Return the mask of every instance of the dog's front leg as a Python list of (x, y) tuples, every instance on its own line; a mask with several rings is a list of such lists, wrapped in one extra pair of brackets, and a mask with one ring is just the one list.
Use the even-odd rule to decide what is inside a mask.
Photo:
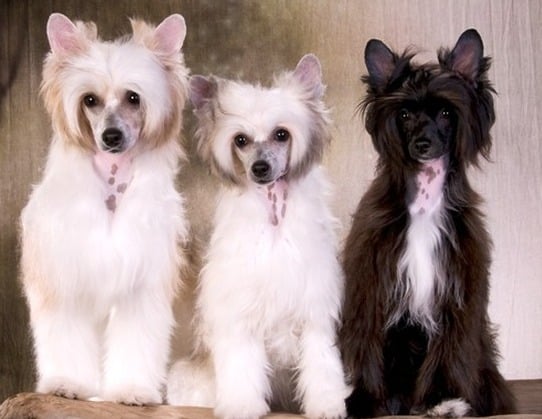
[(298, 390), (302, 404), (304, 415), (311, 419), (324, 418), (342, 418), (346, 416), (346, 407), (344, 401), (349, 391), (345, 383), (343, 369), (338, 348), (335, 341), (333, 322), (331, 320), (323, 325), (311, 325), (306, 327), (301, 336), (301, 352), (298, 382)]
[(83, 303), (76, 307), (45, 307), (41, 304), (35, 304), (31, 309), (31, 322), (35, 345), (38, 379), (36, 390), (39, 392), (50, 393), (69, 398), (85, 399), (97, 395), (100, 379), (98, 322), (92, 314), (92, 309), (83, 307)]
[(216, 378), (216, 404), (214, 413), (218, 417), (224, 419), (256, 419), (268, 413), (269, 409), (267, 401), (271, 392), (268, 374), (268, 364), (263, 342), (246, 331), (234, 330), (230, 327), (221, 329), (219, 333), (213, 337), (211, 346)]
[(165, 291), (153, 288), (139, 290), (123, 297), (112, 310), (106, 332), (106, 350), (104, 364), (104, 380), (103, 399), (112, 401), (136, 405), (162, 403), (161, 390), (166, 378), (166, 366), (169, 354), (169, 341), (174, 320), (171, 307), (171, 298)]
[[(377, 254), (371, 254), (367, 251), (359, 256), (351, 254), (347, 268), (352, 272), (350, 281), (346, 283), (345, 302), (343, 313), (343, 323), (340, 332), (340, 338), (343, 360), (347, 376), (353, 389), (346, 402), (348, 416), (357, 418), (366, 417), (385, 416), (391, 413), (387, 405), (387, 399), (384, 380), (385, 374), (384, 354), (385, 336), (385, 321), (384, 312), (386, 293), (385, 287), (377, 272), (369, 268), (376, 266)], [(371, 248), (366, 243), (362, 248)]]
[[(414, 411), (426, 410), (426, 415), (431, 416), (462, 417), (469, 413), (471, 408), (468, 402), (474, 398), (473, 387), (469, 385), (471, 378), (477, 375), (478, 361), (469, 359), (472, 355), (470, 349), (476, 342), (470, 341), (471, 337), (464, 334), (465, 326), (464, 320), (470, 318), (465, 316), (459, 316), (451, 310), (446, 309), (443, 313), (443, 330), (431, 339), (426, 358), (420, 370), (416, 384)], [(476, 314), (471, 313), (471, 318)]]

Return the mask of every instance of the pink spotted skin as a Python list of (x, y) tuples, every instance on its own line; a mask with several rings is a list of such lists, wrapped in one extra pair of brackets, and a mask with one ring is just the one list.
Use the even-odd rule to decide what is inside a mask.
[(123, 195), (129, 186), (133, 176), (132, 169), (132, 157), (129, 152), (121, 153), (111, 153), (102, 151), (98, 151), (94, 156), (93, 162), (94, 168), (104, 183), (104, 204), (108, 210), (114, 213), (121, 200)]
[(442, 198), (442, 194), (446, 173), (445, 163), (443, 157), (426, 162), (420, 171), (417, 176), (416, 183), (417, 192), (414, 200), (409, 207), (410, 212), (412, 215), (419, 214), (432, 213), (437, 207)]
[(269, 214), (269, 221), (274, 226), (279, 226), (281, 221), (283, 220), (286, 214), (287, 207), (288, 187), (287, 181), (283, 179), (279, 179), (265, 186), (257, 186), (258, 193), (261, 195), (266, 209)]

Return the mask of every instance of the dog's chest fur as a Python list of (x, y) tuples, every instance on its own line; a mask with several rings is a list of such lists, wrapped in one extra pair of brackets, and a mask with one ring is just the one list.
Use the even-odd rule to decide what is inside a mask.
[(299, 333), (310, 318), (315, 306), (326, 316), (338, 316), (342, 290), (340, 268), (336, 257), (334, 225), (335, 221), (323, 199), (328, 187), (320, 170), (315, 169), (305, 178), (294, 184), (290, 183), (287, 189), (282, 184), (270, 189), (224, 190), (215, 214), (215, 226), (207, 256), (208, 261), (202, 274), (199, 305), (206, 324), (219, 329), (234, 321), (264, 340), (267, 349), (274, 362), (286, 365), (299, 346)]
[(437, 327), (433, 314), (435, 296), (441, 292), (444, 280), (439, 252), (439, 248), (443, 227), (443, 188), (445, 176), (445, 169), (443, 159), (437, 159), (425, 164), (418, 174), (416, 180), (416, 195), (408, 205), (409, 217), (409, 223), (404, 248), (398, 263), (398, 280), (396, 289), (398, 305), (390, 320), (390, 325), (394, 324), (407, 313), (411, 321), (419, 324), (429, 332), (435, 331)]

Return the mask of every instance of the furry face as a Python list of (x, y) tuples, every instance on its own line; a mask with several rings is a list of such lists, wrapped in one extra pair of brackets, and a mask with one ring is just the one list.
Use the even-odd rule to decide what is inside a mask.
[(129, 404), (160, 404), (169, 354), (170, 336), (174, 322), (172, 305), (179, 282), (179, 271), (185, 260), (179, 246), (189, 238), (182, 197), (175, 186), (181, 152), (178, 140), (188, 78), (181, 50), (186, 31), (183, 16), (173, 14), (156, 27), (140, 21), (132, 21), (133, 36), (109, 42), (98, 40), (94, 23), (74, 23), (63, 14), (51, 14), (47, 26), (47, 34), (51, 48), (44, 65), (42, 93), (52, 120), (53, 135), (43, 179), (35, 188), (21, 216), (22, 250), (22, 279), (29, 306), (35, 347), (38, 391), (71, 398), (86, 399), (92, 397)]
[(112, 153), (121, 153), (133, 148), (146, 149), (158, 146), (179, 132), (182, 111), (186, 95), (184, 82), (187, 72), (181, 56), (176, 55), (182, 45), (186, 32), (184, 21), (178, 14), (165, 19), (156, 29), (137, 19), (131, 21), (133, 33), (132, 37), (110, 42), (98, 41), (96, 28), (93, 23), (72, 22), (60, 14), (53, 14), (48, 22), (47, 31), (51, 49), (44, 66), (42, 90), (46, 106), (52, 117), (55, 129), (71, 142), (90, 151), (104, 151)]
[(513, 412), (514, 400), (497, 368), (497, 353), (492, 329), (487, 317), (491, 241), (485, 227), (482, 215), (477, 208), (480, 198), (471, 188), (467, 178), (467, 166), (477, 163), (478, 156), (487, 157), (491, 146), (490, 128), (494, 121), (492, 88), (486, 77), (490, 59), (483, 56), (483, 41), (474, 29), (463, 32), (452, 50), (440, 49), (438, 64), (415, 65), (411, 51), (396, 54), (379, 40), (368, 41), (365, 51), (367, 95), (360, 106), (365, 111), (365, 123), (379, 156), (376, 177), (359, 203), (345, 246), (343, 261), (346, 278), (346, 290), (340, 339), (343, 359), (354, 390), (346, 400), (348, 415), (355, 417), (424, 413), (429, 416), (489, 415)]
[(252, 181), (259, 184), (264, 184), (273, 182), (277, 180), (282, 176), (286, 174), (288, 168), (290, 145), (290, 134), (285, 128), (277, 127), (268, 138), (258, 143), (241, 132), (234, 137), (233, 146), (235, 155), (242, 165), (242, 171), (248, 174), (248, 178)]
[(419, 163), (448, 155), (454, 163), (463, 166), (476, 162), (480, 154), (487, 158), (491, 145), (490, 128), (494, 121), (494, 115), (492, 95), (493, 90), (487, 79), (489, 59), (482, 56), (483, 47), (480, 39), (474, 31), (466, 31), (452, 51), (444, 49), (439, 50), (439, 64), (416, 65), (412, 63), (413, 54), (407, 51), (401, 55), (396, 54), (379, 40), (371, 40), (367, 45), (365, 56), (369, 75), (362, 78), (369, 86), (367, 98), (361, 104), (367, 115), (366, 126), (373, 139), (374, 146), (385, 162), (394, 166), (420, 168)]
[(424, 162), (442, 157), (447, 154), (450, 143), (454, 135), (455, 118), (447, 103), (429, 100), (425, 103), (405, 103), (403, 108), (399, 111), (397, 126), (402, 138), (403, 143), (407, 149), (406, 151), (411, 158), (420, 162)]
[(295, 70), (278, 77), (271, 89), (212, 77), (192, 76), (190, 86), (190, 96), (200, 123), (197, 133), (199, 140), (199, 151), (203, 159), (210, 164), (214, 172), (234, 184), (244, 184), (248, 181), (263, 184), (271, 183), (280, 178), (295, 179), (303, 176), (316, 163), (320, 161), (325, 144), (329, 141), (327, 114), (320, 99), (324, 90), (321, 80), (321, 71), (319, 63), (313, 55), (307, 55), (299, 63)]
[(118, 98), (113, 94), (106, 94), (104, 98), (100, 98), (93, 93), (86, 94), (82, 100), (82, 106), (84, 114), (90, 126), (95, 144), (98, 150), (114, 153), (121, 153), (133, 147), (138, 139), (143, 123), (143, 113), (140, 104), (139, 94), (133, 91), (129, 90), (122, 92)]

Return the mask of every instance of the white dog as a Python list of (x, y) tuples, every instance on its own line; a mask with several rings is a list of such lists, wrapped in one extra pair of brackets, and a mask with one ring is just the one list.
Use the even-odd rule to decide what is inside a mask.
[(325, 175), (318, 165), (329, 136), (327, 111), (321, 99), (323, 94), (320, 63), (314, 55), (305, 55), (293, 71), (282, 75), (270, 89), (216, 78), (191, 77), (190, 95), (199, 123), (197, 134), (200, 154), (225, 184), (217, 207), (214, 228), (201, 277), (197, 304), (201, 347), (211, 355), (207, 359), (198, 354), (191, 360), (180, 360), (171, 370), (168, 385), (168, 402), (174, 404), (215, 406), (215, 415), (224, 418), (256, 418), (269, 412), (269, 403), (284, 408), (295, 399), (304, 414), (312, 418), (336, 418), (345, 416), (344, 398), (347, 394), (340, 357), (336, 343), (336, 332), (343, 291), (343, 275), (336, 256), (335, 220), (326, 203), (329, 187)]
[(187, 223), (184, 217), (183, 199), (174, 187), (181, 150), (177, 142), (181, 127), (182, 112), (187, 95), (188, 73), (180, 50), (186, 34), (184, 18), (173, 14), (155, 28), (141, 21), (132, 21), (133, 36), (110, 42), (99, 41), (94, 23), (71, 22), (65, 15), (55, 13), (49, 17), (47, 33), (51, 50), (44, 63), (42, 91), (46, 107), (51, 116), (54, 133), (43, 180), (33, 191), (22, 216), (22, 274), (25, 294), (29, 303), (38, 374), (37, 392), (48, 392), (70, 398), (96, 397), (129, 404), (161, 403), (169, 351), (169, 342), (173, 322), (172, 307), (183, 257), (178, 248), (187, 238)]

